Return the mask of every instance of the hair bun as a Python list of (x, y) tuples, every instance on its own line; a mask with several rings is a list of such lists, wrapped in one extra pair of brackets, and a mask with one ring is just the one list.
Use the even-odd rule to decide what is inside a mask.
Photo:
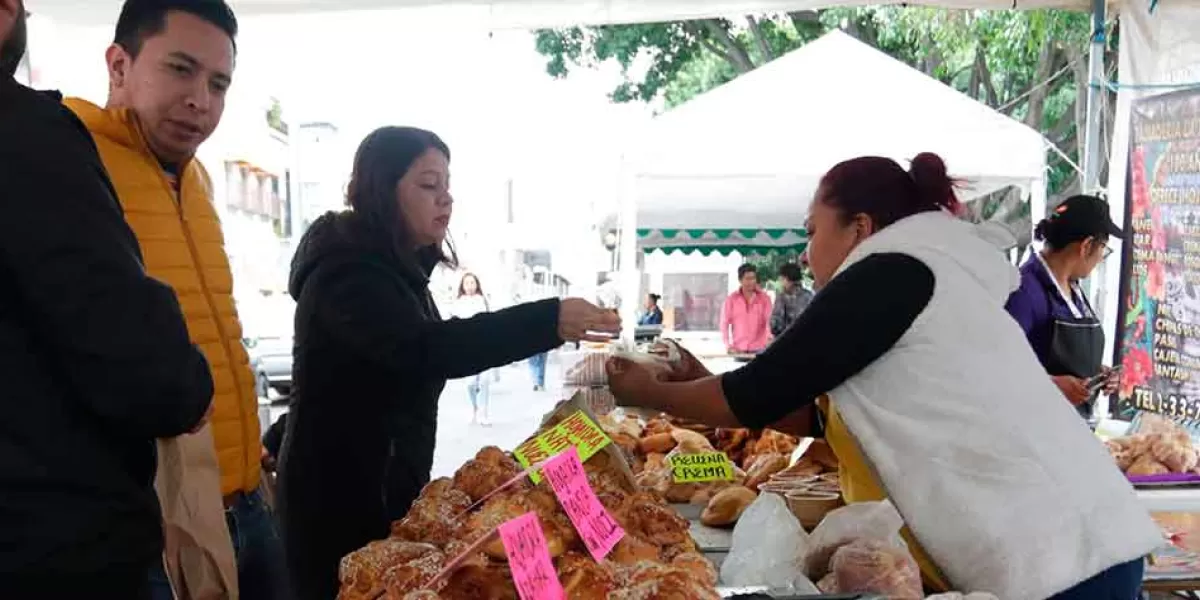
[(1046, 241), (1049, 228), (1051, 227), (1049, 219), (1043, 219), (1038, 222), (1034, 228), (1033, 233), (1034, 239), (1038, 241)]
[(909, 171), (911, 176), (919, 183), (923, 181), (927, 183), (938, 183), (945, 182), (949, 180), (947, 168), (942, 158), (937, 154), (930, 152), (922, 152), (912, 159)]
[(960, 208), (960, 204), (954, 191), (956, 183), (948, 174), (948, 170), (944, 161), (939, 155), (931, 152), (922, 152), (912, 159), (909, 173), (917, 188), (919, 194), (925, 202), (957, 214)]

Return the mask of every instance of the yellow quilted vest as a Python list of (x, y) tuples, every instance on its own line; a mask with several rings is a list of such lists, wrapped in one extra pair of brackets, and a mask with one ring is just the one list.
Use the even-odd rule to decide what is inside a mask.
[(232, 277), (218, 216), (213, 205), (210, 178), (198, 161), (190, 161), (181, 174), (178, 196), (127, 110), (108, 110), (74, 97), (64, 102), (88, 127), (115, 188), (128, 223), (138, 239), (149, 274), (172, 287), (179, 299), (192, 341), (201, 349), (209, 364), (214, 384), (214, 404), (211, 427), (220, 467), (222, 495), (252, 491), (259, 486), (261, 447), (254, 378), (242, 340), (242, 332), (232, 293)]

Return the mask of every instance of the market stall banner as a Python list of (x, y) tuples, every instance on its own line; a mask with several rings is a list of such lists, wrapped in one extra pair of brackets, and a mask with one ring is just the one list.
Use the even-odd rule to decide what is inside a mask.
[(1158, 413), (1183, 421), (1195, 429), (1200, 427), (1200, 91), (1183, 91), (1137, 100), (1132, 112), (1127, 211), (1121, 299), (1122, 309), (1117, 354), (1122, 369), (1117, 416), (1128, 420), (1143, 411)]

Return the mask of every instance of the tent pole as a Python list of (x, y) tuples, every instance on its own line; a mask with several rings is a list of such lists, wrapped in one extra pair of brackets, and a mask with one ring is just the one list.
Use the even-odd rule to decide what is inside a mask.
[(637, 311), (641, 303), (640, 294), (641, 275), (638, 269), (637, 202), (636, 180), (629, 159), (623, 156), (621, 161), (620, 174), (621, 179), (620, 192), (620, 216), (618, 226), (619, 245), (618, 268), (618, 288), (620, 292), (620, 315), (622, 319), (622, 341), (632, 346), (636, 327)]
[(1087, 116), (1085, 134), (1085, 155), (1083, 159), (1083, 171), (1082, 192), (1089, 194), (1096, 193), (1100, 188), (1099, 178), (1102, 159), (1100, 136), (1103, 116), (1102, 105), (1102, 96), (1105, 92), (1104, 87), (1104, 54), (1106, 43), (1105, 20), (1105, 0), (1092, 0), (1092, 32), (1089, 53), (1089, 81), (1086, 99)]
[[(1101, 129), (1103, 116), (1102, 100), (1105, 93), (1104, 62), (1104, 55), (1106, 44), (1105, 20), (1106, 12), (1105, 0), (1092, 0), (1092, 29), (1088, 69), (1089, 77), (1086, 100), (1087, 116), (1084, 143), (1082, 193), (1093, 194), (1101, 193), (1100, 174), (1102, 159)], [(1095, 273), (1090, 277), (1088, 286), (1098, 318), (1103, 322), (1105, 318), (1106, 263), (1102, 261)]]

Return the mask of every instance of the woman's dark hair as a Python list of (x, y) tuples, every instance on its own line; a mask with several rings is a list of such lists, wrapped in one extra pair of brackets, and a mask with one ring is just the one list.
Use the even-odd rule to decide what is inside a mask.
[[(388, 126), (377, 129), (366, 137), (356, 151), (352, 175), (348, 186), (347, 203), (363, 220), (371, 234), (384, 243), (403, 261), (417, 260), (411, 227), (404, 220), (397, 201), (397, 184), (421, 155), (430, 150), (437, 150), (450, 159), (450, 149), (435, 133), (417, 128)], [(457, 265), (457, 258), (452, 245), (447, 242), (444, 247), (432, 246), (422, 251), (430, 253), (428, 258), (452, 267)]]
[(945, 163), (937, 154), (924, 152), (912, 159), (910, 169), (906, 171), (892, 159), (874, 156), (865, 156), (845, 161), (836, 165), (821, 178), (819, 196), (824, 203), (839, 210), (844, 220), (848, 221), (858, 214), (870, 216), (878, 230), (914, 214), (943, 210), (957, 214), (961, 208), (954, 189), (961, 183), (949, 177)]
[(648, 294), (648, 298), (656, 305), (658, 304), (661, 299), (661, 295), (650, 293), (652, 294)]
[(479, 279), (474, 273), (469, 272), (464, 274), (460, 280), (460, 284), (458, 288), (458, 297), (460, 298), (466, 295), (465, 282), (468, 278), (474, 279), (476, 286), (476, 291), (480, 296), (484, 295), (481, 283)]
[(757, 267), (755, 265), (747, 263), (740, 266), (737, 271), (737, 275), (739, 280), (745, 277), (745, 275), (749, 273), (753, 273), (757, 275), (758, 271)]
[(1052, 251), (1061, 250), (1074, 243), (1092, 239), (1105, 243), (1112, 236), (1120, 237), (1120, 230), (1109, 218), (1109, 205), (1100, 197), (1089, 195), (1076, 195), (1063, 200), (1048, 217), (1040, 221), (1034, 228), (1034, 236), (1036, 240), (1041, 241)]
[(786, 263), (779, 268), (779, 272), (780, 276), (794, 283), (798, 283), (802, 281), (803, 277), (803, 271), (800, 266), (793, 263)]

